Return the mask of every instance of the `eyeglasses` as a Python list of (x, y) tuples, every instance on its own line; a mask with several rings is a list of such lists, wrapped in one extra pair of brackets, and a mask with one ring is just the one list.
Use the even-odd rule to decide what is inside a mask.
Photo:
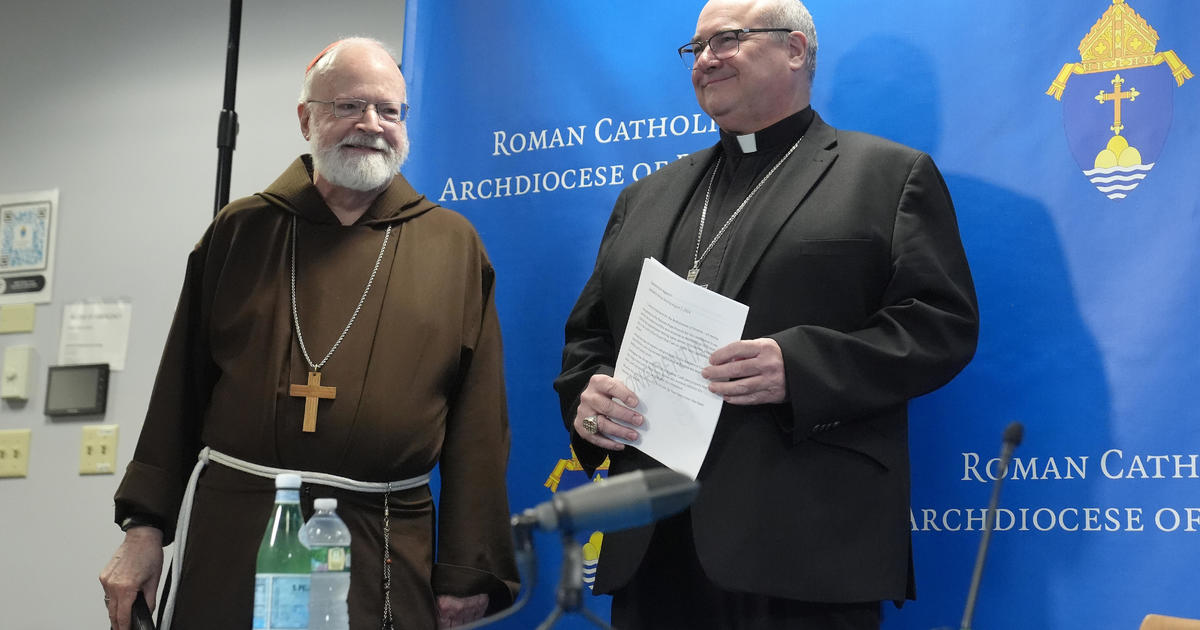
[(310, 100), (306, 102), (331, 105), (333, 115), (338, 118), (361, 119), (365, 114), (368, 107), (373, 107), (378, 117), (383, 120), (394, 123), (405, 121), (410, 108), (407, 103), (391, 102), (385, 102), (369, 103), (361, 99), (349, 98), (336, 98), (331, 101)]
[(748, 35), (754, 33), (779, 32), (791, 32), (793, 29), (783, 28), (743, 28), (718, 32), (705, 41), (693, 41), (679, 48), (678, 52), (684, 64), (689, 70), (694, 69), (699, 58), (705, 50), (709, 50), (716, 59), (723, 60), (737, 55), (740, 50), (740, 42)]

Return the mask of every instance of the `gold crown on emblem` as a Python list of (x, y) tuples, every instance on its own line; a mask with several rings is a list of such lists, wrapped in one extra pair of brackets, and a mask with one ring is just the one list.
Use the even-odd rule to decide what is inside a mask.
[(1154, 28), (1132, 9), (1125, 0), (1112, 0), (1112, 4), (1104, 13), (1078, 45), (1082, 62), (1064, 64), (1046, 94), (1060, 100), (1067, 81), (1072, 74), (1086, 74), (1160, 65), (1166, 62), (1179, 86), (1194, 75), (1172, 50), (1157, 52), (1158, 35)]

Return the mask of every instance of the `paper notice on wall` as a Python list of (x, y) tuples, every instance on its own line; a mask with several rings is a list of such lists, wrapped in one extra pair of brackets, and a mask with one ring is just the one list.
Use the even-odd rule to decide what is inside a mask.
[(714, 350), (740, 339), (748, 312), (747, 306), (683, 279), (654, 259), (645, 260), (613, 376), (627, 385), (640, 399), (636, 409), (646, 419), (642, 427), (634, 427), (640, 434), (638, 441), (626, 442), (666, 465), (695, 479), (705, 458), (723, 403), (722, 397), (708, 390), (708, 381), (700, 374)]
[(77, 364), (108, 363), (111, 370), (123, 370), (127, 351), (132, 305), (128, 299), (92, 300), (65, 304), (58, 356), (58, 364), (63, 365)]

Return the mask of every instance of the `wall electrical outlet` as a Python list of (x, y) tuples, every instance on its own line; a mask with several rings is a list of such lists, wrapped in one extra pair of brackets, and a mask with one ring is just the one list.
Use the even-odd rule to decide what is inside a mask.
[(119, 425), (92, 425), (83, 427), (80, 456), (80, 474), (114, 474), (116, 465), (116, 456)]
[(31, 437), (31, 429), (17, 429), (13, 430), (0, 430), (0, 477), (27, 477), (28, 471), (29, 448)]

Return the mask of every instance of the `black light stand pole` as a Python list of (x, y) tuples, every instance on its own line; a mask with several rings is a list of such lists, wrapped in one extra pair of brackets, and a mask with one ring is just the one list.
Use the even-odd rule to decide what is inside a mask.
[(219, 117), (217, 144), (218, 154), (214, 215), (229, 202), (230, 177), (233, 151), (235, 147), (238, 128), (237, 115), (234, 109), (235, 103), (242, 4), (242, 0), (231, 0), (230, 5), (229, 35), (227, 51), (223, 107)]
[[(219, 150), (216, 183), (216, 194), (214, 215), (228, 203), (230, 172), (238, 125), (234, 109), (242, 6), (242, 0), (231, 0), (230, 11), (229, 37), (227, 51), (224, 102), (219, 121), (217, 146)], [(159, 601), (164, 601), (172, 586), (170, 564), (164, 577)], [(157, 606), (157, 625), (161, 627), (165, 607)]]

